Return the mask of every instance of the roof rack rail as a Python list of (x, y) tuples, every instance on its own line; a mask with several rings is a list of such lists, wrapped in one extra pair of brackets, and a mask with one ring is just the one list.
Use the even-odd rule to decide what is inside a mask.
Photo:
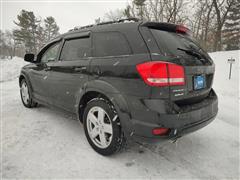
[(92, 27), (96, 24), (89, 24), (91, 25), (83, 26), (77, 26), (72, 29), (69, 30), (69, 32), (78, 30)]
[(112, 24), (119, 23), (123, 23), (127, 21), (131, 21), (130, 22), (132, 21), (137, 22), (140, 20), (137, 18), (127, 18), (125, 19), (121, 19), (114, 21), (108, 21), (95, 24), (91, 24), (86, 26), (77, 26), (72, 29), (69, 30), (69, 32), (88, 28), (95, 26), (102, 25)]
[(127, 18), (125, 19), (121, 19), (113, 21), (108, 21), (95, 24), (98, 25), (103, 25), (110, 24), (119, 23), (123, 23), (127, 21), (132, 21), (137, 22), (140, 20), (137, 18)]

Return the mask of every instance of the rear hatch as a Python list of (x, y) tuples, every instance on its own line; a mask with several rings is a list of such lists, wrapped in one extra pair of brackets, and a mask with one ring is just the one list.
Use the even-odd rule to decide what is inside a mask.
[[(169, 90), (169, 96), (170, 100), (175, 102), (178, 105), (187, 105), (199, 102), (206, 98), (211, 90), (214, 72), (215, 67), (213, 62), (209, 56), (200, 46), (196, 41), (190, 34), (188, 29), (182, 26), (172, 24), (164, 23), (146, 23), (142, 25), (148, 28), (144, 30), (148, 37), (145, 37), (145, 40), (149, 47), (151, 55), (152, 61), (164, 61), (170, 63), (176, 64), (182, 66), (184, 70), (184, 76), (185, 82), (180, 85), (176, 84), (168, 86)], [(159, 93), (161, 93), (161, 88), (167, 88), (165, 87), (152, 87), (152, 98), (157, 98)], [(157, 45), (157, 49), (152, 48), (154, 43)], [(174, 72), (174, 66), (173, 69)]]

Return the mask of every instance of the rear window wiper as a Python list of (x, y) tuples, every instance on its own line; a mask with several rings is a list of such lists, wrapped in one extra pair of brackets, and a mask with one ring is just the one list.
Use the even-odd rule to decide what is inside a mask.
[(178, 48), (176, 49), (184, 52), (187, 54), (197, 57), (201, 62), (206, 63), (205, 59), (204, 58), (206, 57), (204, 57), (199, 53), (193, 50), (189, 49), (186, 49)]
[(188, 49), (177, 48), (177, 50), (179, 50), (185, 52), (187, 54), (197, 57), (199, 59), (203, 58), (202, 57), (200, 54), (195, 51)]

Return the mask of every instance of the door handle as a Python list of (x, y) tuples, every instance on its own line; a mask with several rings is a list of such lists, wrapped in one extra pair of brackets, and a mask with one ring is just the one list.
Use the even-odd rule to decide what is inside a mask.
[(48, 66), (43, 69), (46, 71), (50, 71), (52, 69), (50, 68), (52, 67)]
[(82, 67), (78, 67), (74, 68), (74, 71), (77, 72), (82, 72), (82, 71), (87, 69), (88, 68), (84, 66)]

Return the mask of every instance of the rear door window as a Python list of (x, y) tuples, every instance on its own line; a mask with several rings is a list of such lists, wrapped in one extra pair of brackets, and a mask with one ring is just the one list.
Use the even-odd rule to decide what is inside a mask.
[(89, 57), (90, 55), (91, 49), (91, 45), (90, 38), (88, 37), (83, 37), (85, 38), (70, 39), (65, 41), (63, 48), (61, 53), (60, 60), (69, 61), (77, 60)]
[(118, 32), (97, 32), (99, 33), (94, 33), (93, 37), (94, 43), (93, 41), (94, 47), (94, 51), (93, 55), (96, 57), (115, 56), (127, 55), (131, 54), (131, 50), (128, 42), (124, 35)]

